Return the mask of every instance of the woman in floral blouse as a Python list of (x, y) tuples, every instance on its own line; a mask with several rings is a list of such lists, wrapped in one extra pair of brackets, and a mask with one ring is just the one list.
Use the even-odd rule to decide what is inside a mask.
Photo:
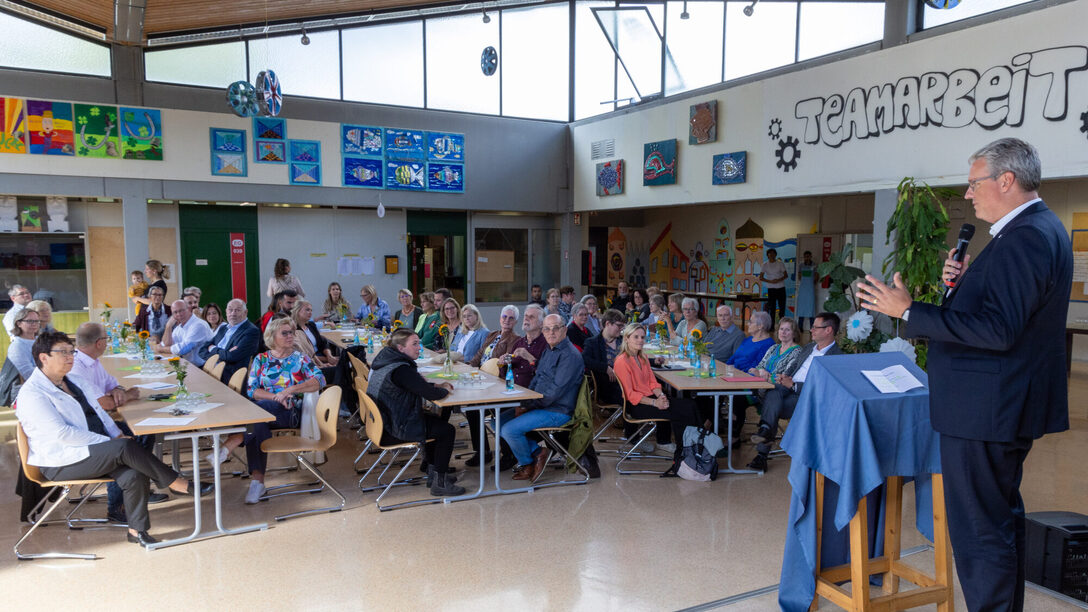
[[(270, 350), (256, 355), (250, 368), (247, 394), (259, 406), (276, 417), (274, 422), (254, 424), (251, 431), (244, 436), (251, 481), (245, 500), (246, 504), (256, 504), (265, 493), (264, 478), (267, 456), (261, 449), (262, 441), (271, 438), (271, 430), (298, 427), (301, 420), (302, 394), (319, 391), (325, 385), (325, 379), (320, 369), (307, 357), (295, 348), (295, 325), (292, 319), (283, 317), (271, 320), (264, 333), (264, 340)], [(236, 440), (229, 439), (224, 445), (220, 460), (225, 460), (231, 449), (238, 445)]]

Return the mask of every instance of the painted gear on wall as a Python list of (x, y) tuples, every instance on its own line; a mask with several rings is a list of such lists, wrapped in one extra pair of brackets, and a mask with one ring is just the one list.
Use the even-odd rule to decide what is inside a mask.
[(776, 141), (780, 139), (781, 134), (782, 130), (782, 121), (778, 118), (773, 118), (770, 122), (768, 131), (768, 135), (772, 141)]
[(779, 140), (777, 149), (774, 154), (779, 158), (775, 165), (787, 173), (791, 170), (797, 168), (797, 161), (800, 157), (801, 153), (798, 147), (799, 141), (788, 135), (785, 140)]
[(483, 49), (481, 56), (481, 70), (485, 76), (491, 76), (496, 72), (498, 65), (498, 54), (496, 50), (493, 46), (489, 46)]
[(265, 116), (278, 116), (283, 102), (280, 84), (274, 71), (270, 70), (260, 71), (256, 80), (256, 88), (257, 100), (260, 113)]

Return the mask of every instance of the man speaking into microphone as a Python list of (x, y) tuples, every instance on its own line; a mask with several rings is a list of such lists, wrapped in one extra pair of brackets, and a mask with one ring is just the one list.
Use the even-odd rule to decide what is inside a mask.
[(1064, 333), (1072, 278), (1072, 253), (1068, 234), (1058, 218), (1037, 195), (1042, 172), (1036, 148), (1018, 139), (1006, 138), (991, 143), (971, 156), (966, 199), (971, 200), (977, 217), (991, 224), (991, 241), (971, 264), (969, 256), (958, 263), (954, 248), (945, 262), (942, 281), (955, 283), (941, 306), (913, 301), (897, 272), (890, 287), (870, 275), (858, 287), (865, 307), (906, 321), (905, 335), (929, 339), (928, 368), (932, 425), (939, 436), (950, 536), (965, 600), (970, 610), (1023, 610), (1025, 569), (1025, 511), (1019, 490), (1026, 457), (1036, 437), (1069, 429)]

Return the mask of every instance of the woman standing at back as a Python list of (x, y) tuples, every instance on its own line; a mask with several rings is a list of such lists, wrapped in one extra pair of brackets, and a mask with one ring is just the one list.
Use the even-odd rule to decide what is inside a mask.
[(305, 293), (298, 278), (290, 274), (291, 266), (289, 260), (282, 258), (278, 258), (275, 263), (273, 276), (269, 280), (266, 295), (271, 298), (276, 294), (289, 289), (293, 290), (297, 293), (298, 297), (305, 297)]
[(150, 259), (145, 262), (144, 276), (147, 283), (147, 287), (143, 295), (138, 297), (132, 297), (133, 301), (149, 306), (151, 305), (150, 293), (152, 289), (157, 287), (162, 290), (164, 302), (167, 295), (167, 286), (165, 282), (170, 276), (169, 269), (165, 268), (159, 260)]

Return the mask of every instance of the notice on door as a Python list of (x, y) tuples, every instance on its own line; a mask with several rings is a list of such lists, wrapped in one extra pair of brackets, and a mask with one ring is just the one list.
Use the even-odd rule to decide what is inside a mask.
[(230, 251), (230, 265), (231, 275), (232, 297), (237, 299), (246, 300), (246, 272), (245, 249), (245, 237), (244, 233), (232, 233), (229, 235)]

